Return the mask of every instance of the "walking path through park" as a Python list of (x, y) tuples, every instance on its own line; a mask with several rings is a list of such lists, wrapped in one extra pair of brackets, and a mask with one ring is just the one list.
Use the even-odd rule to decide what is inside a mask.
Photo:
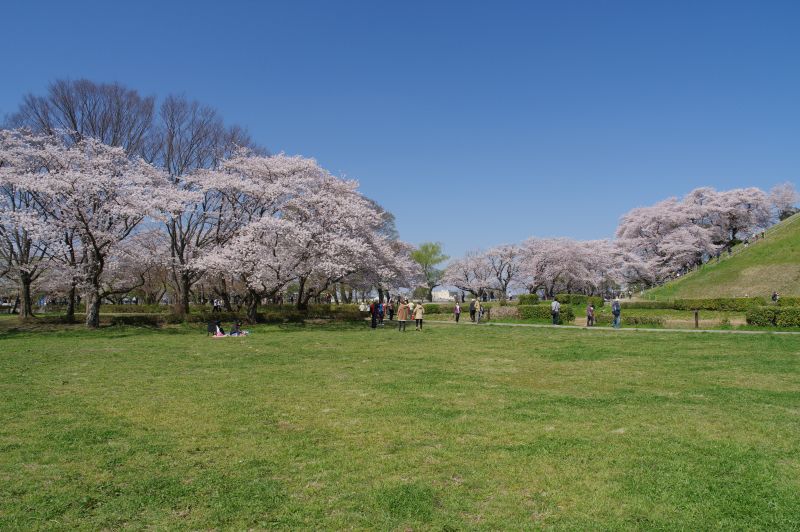
[(665, 332), (688, 333), (709, 333), (732, 334), (750, 334), (800, 335), (800, 332), (792, 331), (740, 330), (690, 329), (650, 328), (635, 328), (631, 327), (615, 329), (612, 327), (600, 327), (596, 326), (590, 327), (571, 325), (530, 324), (514, 323), (485, 323), (477, 324), (469, 322), (458, 323), (451, 321), (425, 320), (425, 324), (433, 323), (466, 326), (476, 326), (518, 327), (539, 328), (570, 329), (579, 329), (603, 331), (638, 332)]

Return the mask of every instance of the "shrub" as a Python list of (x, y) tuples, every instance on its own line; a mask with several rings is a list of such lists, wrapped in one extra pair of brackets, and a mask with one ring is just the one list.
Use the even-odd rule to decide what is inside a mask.
[(766, 305), (766, 300), (762, 297), (754, 297), (752, 298), (721, 298), (699, 299), (676, 299), (673, 303), (673, 308), (677, 310), (704, 310), (727, 311), (746, 311), (755, 306), (761, 306)]
[(563, 304), (581, 306), (585, 306), (592, 302), (597, 309), (604, 305), (604, 301), (602, 297), (594, 296), (590, 296), (579, 294), (556, 294), (556, 300)]
[[(549, 305), (517, 305), (519, 319), (543, 322), (551, 322), (552, 318)], [(569, 306), (565, 305), (561, 307), (559, 320), (559, 324), (568, 323), (572, 322), (575, 317), (574, 310)]]
[(621, 307), (625, 309), (673, 309), (673, 303), (668, 301), (621, 301)]
[(512, 306), (497, 306), (499, 307), (492, 308), (490, 312), (490, 319), (514, 318), (515, 319), (519, 317), (518, 307)]
[(764, 326), (776, 326), (776, 320), (779, 309), (774, 307), (753, 307), (746, 312), (746, 320), (749, 325)]
[(776, 325), (779, 327), (800, 327), (800, 308), (796, 307), (789, 307), (785, 308), (779, 308), (776, 319)]
[(754, 307), (747, 311), (746, 320), (749, 325), (764, 326), (791, 327), (800, 327), (800, 307), (778, 307), (771, 306), (767, 307)]
[(800, 307), (800, 297), (793, 297), (791, 296), (787, 297), (781, 296), (778, 301), (776, 305), (783, 307)]
[(517, 297), (519, 305), (534, 305), (539, 303), (539, 298), (537, 294), (521, 294)]
[[(643, 325), (655, 327), (663, 327), (665, 324), (665, 320), (663, 317), (653, 316), (642, 316), (632, 315), (628, 316), (622, 313), (621, 320), (621, 324), (630, 326), (639, 325)], [(609, 314), (595, 314), (595, 323), (599, 325), (610, 325), (613, 321), (613, 316)]]
[(439, 304), (433, 303), (426, 303), (422, 305), (425, 310), (425, 314), (438, 314), (443, 313), (441, 307), (444, 306)]

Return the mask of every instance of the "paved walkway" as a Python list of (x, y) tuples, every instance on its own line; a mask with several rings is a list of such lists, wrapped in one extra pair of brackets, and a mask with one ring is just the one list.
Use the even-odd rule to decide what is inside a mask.
[(467, 327), (476, 325), (483, 326), (510, 327), (544, 328), (563, 329), (578, 329), (598, 331), (639, 332), (694, 333), (733, 334), (738, 334), (761, 335), (765, 334), (782, 335), (800, 335), (800, 332), (792, 331), (746, 330), (721, 330), (699, 329), (680, 329), (658, 328), (643, 328), (623, 327), (619, 329), (615, 329), (612, 327), (601, 327), (597, 326), (591, 327), (567, 325), (531, 324), (492, 322), (477, 324), (469, 322), (462, 322), (458, 324), (452, 321), (425, 320), (425, 324), (433, 323), (440, 324), (458, 325)]

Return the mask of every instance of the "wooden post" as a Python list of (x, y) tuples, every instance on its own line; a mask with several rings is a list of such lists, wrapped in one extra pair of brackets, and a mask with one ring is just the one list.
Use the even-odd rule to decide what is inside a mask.
[(699, 328), (699, 311), (695, 309), (694, 313), (695, 329)]

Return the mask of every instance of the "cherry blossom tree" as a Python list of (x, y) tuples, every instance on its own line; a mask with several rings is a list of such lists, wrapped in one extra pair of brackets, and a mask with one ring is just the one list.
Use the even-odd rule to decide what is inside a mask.
[[(74, 234), (79, 244), (84, 258), (77, 273), (87, 304), (86, 325), (93, 328), (99, 326), (99, 311), (104, 293), (103, 275), (123, 241), (131, 237), (147, 216), (169, 210), (171, 205), (181, 200), (169, 186), (164, 174), (140, 159), (130, 160), (122, 148), (111, 147), (89, 138), (68, 144), (58, 137), (29, 137), (19, 149), (23, 156), (37, 161), (36, 170), (22, 173), (16, 176), (25, 183), (26, 190), (35, 197), (38, 208), (44, 212), (53, 235)], [(48, 245), (55, 246), (58, 240), (52, 240)]]
[(799, 210), (795, 207), (800, 201), (800, 196), (792, 183), (786, 182), (772, 188), (769, 194), (769, 200), (775, 210), (776, 216), (778, 220), (784, 220)]
[(37, 153), (49, 148), (49, 139), (37, 137), (25, 131), (3, 129), (0, 133), (0, 273), (16, 281), (20, 297), (19, 315), (23, 319), (33, 316), (32, 299), (32, 285), (43, 274), (48, 264), (48, 256), (56, 247), (58, 235), (52, 228), (47, 212), (43, 208), (30, 184), (44, 168), (44, 163)]
[(494, 280), (492, 268), (484, 253), (477, 251), (471, 251), (461, 258), (452, 260), (445, 269), (442, 283), (448, 285), (453, 286), (464, 292), (468, 292), (479, 298), (491, 287)]
[(520, 270), (520, 259), (521, 251), (518, 245), (509, 244), (495, 247), (487, 251), (485, 255), (489, 268), (494, 278), (493, 288), (497, 289), (500, 293), (503, 299), (507, 299), (509, 286), (514, 282)]
[(714, 226), (717, 227), (730, 246), (754, 233), (769, 226), (772, 218), (771, 206), (768, 196), (760, 189), (752, 187), (750, 188), (734, 189), (717, 193), (716, 197), (710, 203), (715, 216)]

